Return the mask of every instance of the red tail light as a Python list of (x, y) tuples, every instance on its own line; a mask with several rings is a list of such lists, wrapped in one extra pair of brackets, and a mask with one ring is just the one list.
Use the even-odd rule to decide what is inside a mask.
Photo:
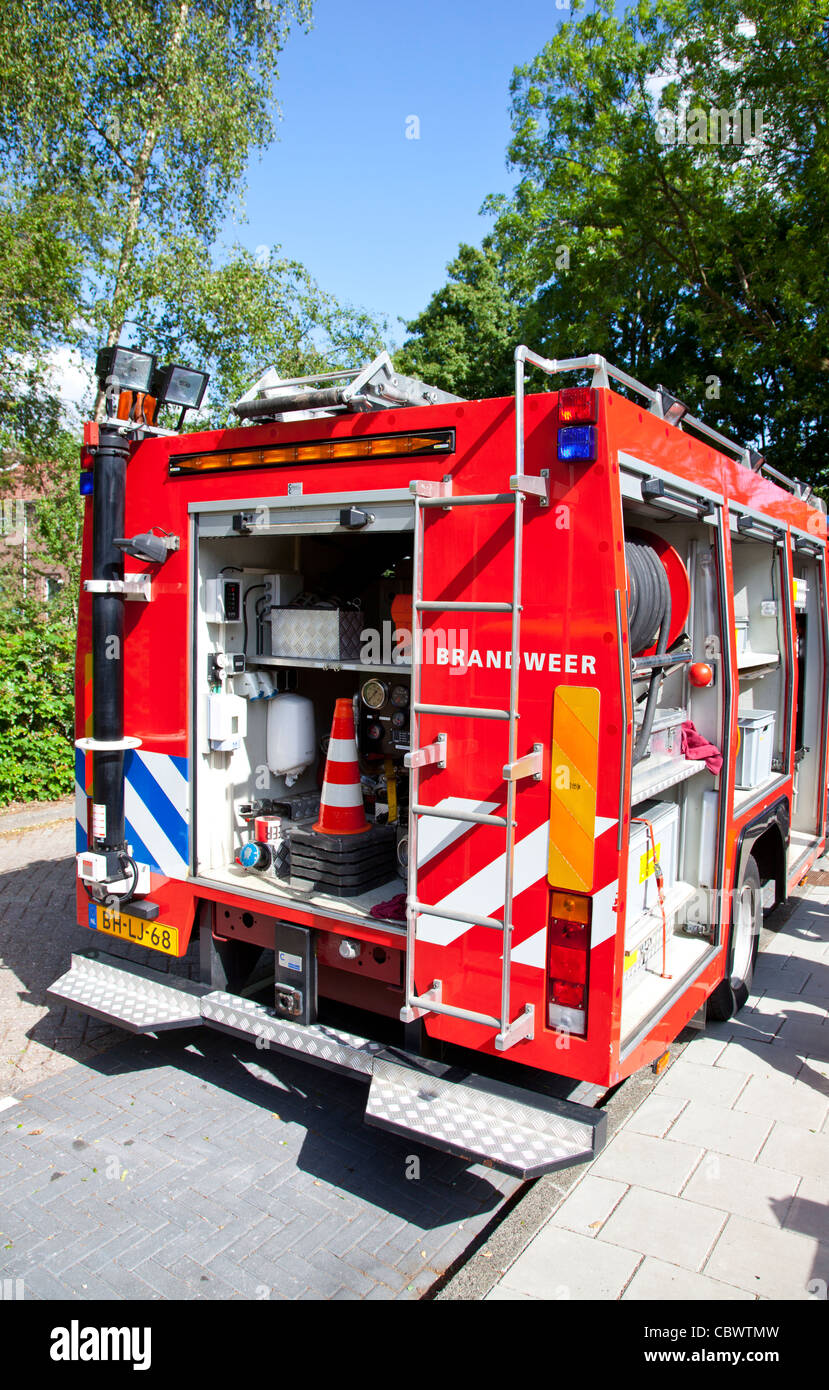
[(596, 390), (589, 388), (567, 388), (560, 391), (559, 402), (559, 425), (576, 424), (587, 424), (596, 423), (598, 416), (598, 398)]
[(590, 932), (590, 899), (578, 894), (553, 892), (551, 896), (548, 941), (547, 1023), (549, 1027), (564, 1033), (584, 1035), (586, 1031)]

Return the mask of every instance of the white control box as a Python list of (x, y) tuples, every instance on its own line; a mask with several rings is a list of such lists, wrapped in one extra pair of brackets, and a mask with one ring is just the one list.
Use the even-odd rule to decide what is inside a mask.
[(216, 693), (208, 695), (207, 723), (208, 743), (212, 751), (234, 751), (238, 749), (247, 732), (247, 703), (244, 698), (233, 694)]

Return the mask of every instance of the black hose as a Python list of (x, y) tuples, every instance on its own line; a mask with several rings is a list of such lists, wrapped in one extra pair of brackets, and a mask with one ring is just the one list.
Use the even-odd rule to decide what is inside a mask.
[[(629, 581), (628, 615), (629, 619), (629, 648), (632, 656), (653, 644), (658, 629), (655, 655), (662, 655), (666, 652), (672, 612), (670, 588), (665, 570), (653, 548), (639, 542), (627, 542), (625, 547)], [(647, 753), (663, 671), (654, 668), (650, 681), (642, 724), (633, 749), (632, 760), (633, 766), (641, 761)]]
[(326, 388), (294, 392), (270, 397), (266, 397), (238, 403), (232, 407), (237, 417), (243, 420), (263, 418), (277, 414), (313, 409), (336, 408), (342, 405), (343, 385)]
[[(260, 589), (264, 589), (268, 586), (264, 583), (249, 586), (249, 588), (244, 592), (242, 603), (243, 619), (243, 655), (247, 656), (248, 636), (248, 618), (247, 601), (250, 594)], [(258, 632), (258, 623), (257, 625), (257, 634)], [(254, 654), (259, 654), (258, 651)]]

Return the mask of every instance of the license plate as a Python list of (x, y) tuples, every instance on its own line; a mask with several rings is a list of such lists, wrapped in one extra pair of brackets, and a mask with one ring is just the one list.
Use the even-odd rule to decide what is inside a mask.
[(179, 932), (178, 928), (144, 920), (130, 914), (98, 905), (90, 905), (89, 914), (89, 924), (92, 929), (174, 956), (179, 955)]

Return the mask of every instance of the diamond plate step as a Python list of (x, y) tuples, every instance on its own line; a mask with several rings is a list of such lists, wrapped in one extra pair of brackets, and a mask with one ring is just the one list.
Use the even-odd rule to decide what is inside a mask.
[(534, 1094), (481, 1077), (469, 1076), (463, 1082), (447, 1081), (410, 1067), (379, 1059), (375, 1063), (365, 1115), (366, 1122), (474, 1161), (480, 1161), (526, 1179), (593, 1159), (603, 1148), (606, 1135), (606, 1114), (562, 1100)]
[(223, 991), (210, 991), (201, 1001), (202, 1020), (209, 1026), (245, 1039), (261, 1038), (267, 1045), (290, 1054), (300, 1053), (310, 1061), (331, 1069), (370, 1076), (376, 1056), (384, 1050), (383, 1045), (322, 1024), (298, 1025), (278, 1017), (272, 1008)]
[(169, 977), (130, 961), (113, 962), (111, 955), (106, 962), (96, 950), (72, 954), (70, 969), (46, 991), (49, 1000), (82, 1010), (98, 1018), (134, 1033), (154, 1033), (176, 1028), (200, 1026), (201, 1021), (200, 999), (209, 987), (179, 978), (172, 982)]
[(524, 1178), (591, 1160), (605, 1144), (606, 1116), (588, 1105), (536, 1093), (433, 1062), (324, 1024), (300, 1025), (279, 1017), (269, 1006), (202, 984), (169, 976), (140, 965), (93, 950), (72, 954), (70, 970), (46, 992), (49, 1000), (74, 1007), (134, 1033), (153, 1033), (202, 1024), (248, 1041), (262, 1040), (265, 1046), (370, 1083), (365, 1122), (405, 1137)]

